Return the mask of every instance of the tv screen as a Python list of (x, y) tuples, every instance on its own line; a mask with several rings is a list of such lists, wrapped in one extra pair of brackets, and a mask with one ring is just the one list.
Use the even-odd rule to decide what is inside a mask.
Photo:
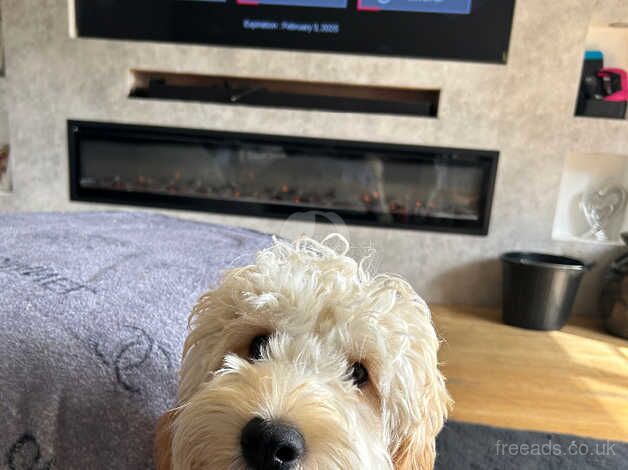
[(129, 39), (321, 51), (506, 63), (515, 0), (76, 0), (76, 19), (78, 36), (123, 39)]

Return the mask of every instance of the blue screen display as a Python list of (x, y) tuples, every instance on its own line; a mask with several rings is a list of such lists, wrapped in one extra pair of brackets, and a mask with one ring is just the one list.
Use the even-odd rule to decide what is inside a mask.
[(471, 14), (472, 0), (360, 0), (358, 3), (358, 9), (365, 10), (397, 11), (410, 12), (430, 13), (453, 14)]
[(340, 8), (342, 9), (347, 8), (348, 0), (240, 0), (237, 2), (241, 4), (270, 5), (290, 6), (299, 7), (335, 8)]
[[(357, 10), (414, 12), (425, 13), (460, 14), (471, 14), (472, 0), (358, 0), (357, 5)], [(348, 0), (236, 0), (236, 3), (243, 5), (271, 5), (300, 7), (333, 8), (344, 9), (348, 7)], [(227, 0), (179, 0), (182, 1), (193, 1), (226, 3)]]

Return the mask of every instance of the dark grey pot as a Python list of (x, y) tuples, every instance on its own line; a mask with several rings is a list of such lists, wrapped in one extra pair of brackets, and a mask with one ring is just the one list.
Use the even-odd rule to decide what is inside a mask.
[(509, 252), (501, 256), (503, 275), (503, 322), (509, 325), (536, 330), (557, 330), (562, 328), (569, 318), (582, 277), (588, 266), (578, 259), (539, 253), (519, 252)]

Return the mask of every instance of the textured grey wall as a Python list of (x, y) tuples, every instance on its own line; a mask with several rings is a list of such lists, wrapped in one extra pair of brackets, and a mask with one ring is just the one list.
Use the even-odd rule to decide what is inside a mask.
[[(371, 246), (379, 249), (378, 264), (381, 269), (403, 273), (429, 301), (497, 306), (500, 299), (500, 271), (497, 256), (505, 250), (525, 248), (569, 254), (604, 263), (619, 249), (576, 243), (553, 242), (550, 236), (564, 157), (572, 152), (628, 153), (628, 122), (573, 118), (573, 111), (587, 29), (594, 19), (594, 0), (518, 0), (508, 66), (392, 58), (79, 39), (69, 35), (68, 0), (3, 0), (6, 79), (2, 78), (11, 130), (14, 194), (0, 197), (0, 211), (89, 210), (97, 206), (69, 202), (66, 127), (67, 118), (389, 142), (491, 149), (501, 151), (490, 236), (477, 237), (356, 227), (349, 227), (350, 238), (359, 249)], [(127, 99), (131, 68), (381, 85), (441, 88), (440, 118), (436, 119), (232, 107), (207, 104), (131, 100)], [(282, 221), (178, 212), (182, 216), (243, 226), (271, 232), (286, 229)], [(599, 271), (587, 277), (580, 294), (576, 311), (594, 314)], [(628, 16), (623, 0), (602, 0), (598, 9), (605, 15), (621, 6), (623, 16)], [(289, 231), (298, 232), (303, 226), (289, 225)]]

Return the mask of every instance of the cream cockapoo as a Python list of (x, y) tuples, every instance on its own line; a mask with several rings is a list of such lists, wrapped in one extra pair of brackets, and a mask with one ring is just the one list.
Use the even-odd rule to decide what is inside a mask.
[[(348, 243), (338, 236), (330, 236), (321, 243), (305, 238), (292, 244), (277, 240), (273, 247), (259, 253), (253, 265), (229, 271), (218, 288), (201, 297), (190, 316), (190, 332), (185, 344), (177, 408), (161, 418), (156, 442), (157, 468), (179, 470), (425, 470), (434, 467), (436, 436), (443, 426), (450, 400), (436, 360), (439, 343), (427, 305), (404, 279), (387, 274), (369, 275), (363, 264), (347, 256)], [(342, 241), (343, 249), (331, 248), (331, 240)]]

